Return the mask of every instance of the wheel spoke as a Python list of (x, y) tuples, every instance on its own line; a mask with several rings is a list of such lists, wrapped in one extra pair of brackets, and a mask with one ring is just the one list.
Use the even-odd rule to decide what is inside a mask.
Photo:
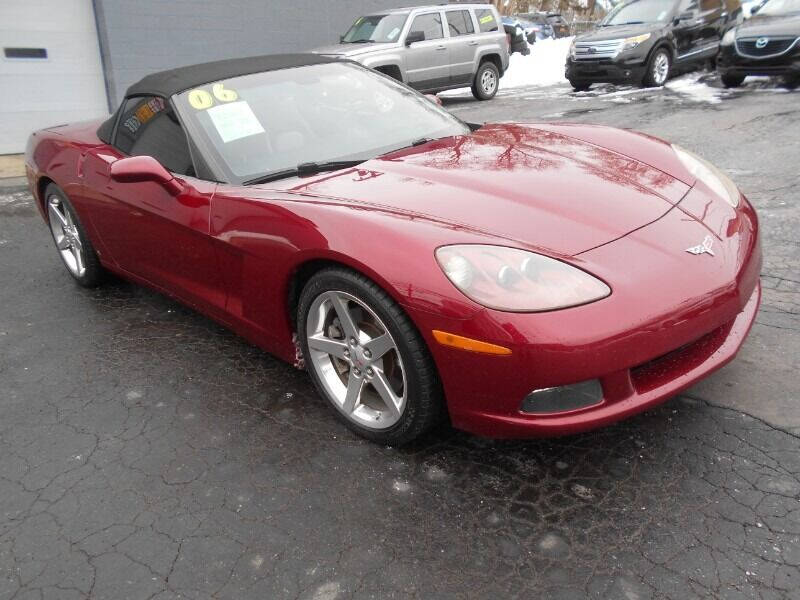
[(359, 377), (355, 377), (351, 372), (349, 376), (346, 394), (342, 407), (345, 413), (350, 414), (355, 410), (358, 399), (359, 400), (364, 383), (363, 379)]
[(352, 316), (349, 310), (347, 300), (335, 293), (331, 293), (329, 297), (337, 316), (346, 336), (349, 338), (359, 339), (359, 331), (352, 318)]
[(388, 333), (385, 333), (377, 337), (364, 344), (364, 348), (371, 353), (371, 360), (377, 360), (395, 347), (391, 337)]
[(390, 413), (394, 416), (399, 416), (399, 408), (400, 398), (398, 398), (392, 389), (383, 371), (379, 369), (375, 369), (373, 378), (371, 382), (373, 386), (385, 404)]
[(79, 248), (71, 247), (71, 251), (75, 259), (76, 264), (76, 268), (78, 275), (82, 275), (84, 268), (83, 262), (82, 253)]
[(341, 359), (345, 359), (345, 351), (347, 347), (343, 341), (334, 340), (322, 335), (311, 337), (308, 338), (308, 344), (310, 349), (326, 353)]
[(78, 248), (76, 249), (82, 250), (82, 243), (79, 232), (78, 233), (77, 228), (73, 228), (71, 232), (73, 235), (72, 234), (73, 243), (72, 241), (72, 246)]
[(56, 240), (57, 248), (60, 250), (65, 250), (71, 247), (70, 243), (67, 237), (66, 236), (62, 236), (60, 240)]
[(48, 205), (48, 210), (51, 220), (51, 222), (54, 217), (58, 223), (64, 227), (68, 226), (67, 220), (62, 213), (58, 210), (54, 204), (50, 203)]

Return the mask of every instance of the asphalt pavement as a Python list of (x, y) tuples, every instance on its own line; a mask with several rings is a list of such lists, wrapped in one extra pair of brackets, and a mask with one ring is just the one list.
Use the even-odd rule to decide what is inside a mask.
[(598, 432), (553, 440), (502, 442), (481, 439), (442, 427), (408, 448), (394, 449), (366, 443), (341, 426), (314, 391), (306, 375), (266, 355), (206, 319), (154, 292), (120, 281), (89, 291), (75, 287), (58, 260), (47, 230), (23, 187), (0, 188), (0, 600), (65, 598), (232, 598), (239, 599), (650, 598), (800, 598), (800, 364), (800, 261), (797, 175), (800, 162), (800, 92), (785, 92), (762, 80), (730, 95), (710, 78), (698, 82), (711, 90), (633, 90), (607, 87), (572, 95), (567, 87), (510, 91), (485, 104), (460, 98), (446, 100), (447, 108), (471, 122), (565, 120), (630, 127), (673, 140), (715, 162), (731, 174), (759, 210), (764, 238), (764, 301), (755, 326), (739, 357), (725, 369), (654, 411)]

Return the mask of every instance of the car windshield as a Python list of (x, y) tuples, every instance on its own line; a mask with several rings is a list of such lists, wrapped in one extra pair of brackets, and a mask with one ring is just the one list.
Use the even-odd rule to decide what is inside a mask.
[(600, 23), (603, 26), (647, 23), (666, 22), (669, 18), (675, 2), (668, 0), (634, 0), (631, 2), (619, 5), (612, 10)]
[(335, 62), (252, 74), (207, 84), (173, 96), (173, 101), (193, 140), (225, 180), (234, 183), (241, 183), (294, 168), (303, 163), (325, 163), (333, 161), (367, 160), (397, 149), (410, 146), (422, 139), (433, 139), (469, 133), (468, 126), (422, 95), (389, 78), (355, 64)]
[(397, 41), (408, 17), (408, 13), (391, 13), (393, 14), (375, 15), (370, 15), (361, 17), (357, 19), (348, 31), (342, 38), (342, 43), (362, 43), (369, 42), (388, 43)]
[(800, 14), (800, 0), (770, 0), (764, 4), (756, 14), (764, 16), (777, 16), (793, 14)]

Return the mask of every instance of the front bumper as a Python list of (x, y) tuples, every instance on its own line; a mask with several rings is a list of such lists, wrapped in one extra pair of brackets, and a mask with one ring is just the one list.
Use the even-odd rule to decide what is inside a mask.
[(631, 60), (619, 61), (615, 59), (581, 60), (574, 60), (568, 57), (565, 72), (566, 78), (573, 82), (598, 83), (611, 83), (641, 81), (645, 75), (646, 63), (638, 60)]
[(717, 60), (717, 68), (721, 75), (741, 75), (745, 76), (752, 75), (800, 77), (800, 45), (796, 45), (794, 51), (780, 56), (760, 59), (740, 56), (736, 50), (734, 44), (721, 47)]
[[(579, 255), (588, 270), (612, 285), (612, 295), (603, 300), (575, 308), (543, 313), (506, 313), (485, 309), (468, 320), (447, 319), (424, 312), (411, 315), (426, 338), (433, 327), (511, 348), (511, 356), (487, 356), (442, 346), (431, 339), (427, 339), (441, 377), (453, 426), (487, 437), (501, 438), (542, 437), (570, 434), (604, 426), (645, 410), (672, 397), (733, 359), (754, 321), (760, 300), (761, 255), (756, 215), (745, 199), (736, 211), (720, 201), (710, 208), (707, 194), (692, 192), (678, 206), (658, 221), (622, 239)], [(598, 379), (602, 388), (602, 400), (590, 406), (537, 414), (523, 411), (526, 397), (534, 390), (576, 384)], [(694, 256), (684, 251), (710, 232), (715, 236), (715, 255)], [(656, 247), (655, 239), (668, 248)]]

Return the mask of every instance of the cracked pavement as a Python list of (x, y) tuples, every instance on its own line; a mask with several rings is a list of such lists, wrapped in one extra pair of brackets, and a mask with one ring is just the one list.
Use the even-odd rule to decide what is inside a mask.
[(118, 280), (90, 292), (75, 287), (60, 263), (47, 231), (24, 188), (0, 188), (0, 460), (0, 599), (101, 598), (296, 598), (300, 599), (391, 598), (800, 598), (800, 413), (797, 376), (800, 339), (800, 264), (797, 166), (800, 162), (798, 93), (773, 93), (760, 83), (709, 105), (650, 90), (625, 103), (609, 102), (602, 93), (526, 100), (524, 89), (485, 103), (448, 99), (446, 107), (468, 120), (540, 120), (555, 112), (563, 119), (631, 127), (674, 140), (728, 169), (759, 210), (764, 238), (764, 302), (751, 335), (735, 362), (661, 408), (599, 432), (552, 440), (501, 442), (477, 438), (443, 427), (406, 449), (390, 449), (359, 440), (340, 425), (302, 373), (269, 357), (208, 320), (155, 293)]

